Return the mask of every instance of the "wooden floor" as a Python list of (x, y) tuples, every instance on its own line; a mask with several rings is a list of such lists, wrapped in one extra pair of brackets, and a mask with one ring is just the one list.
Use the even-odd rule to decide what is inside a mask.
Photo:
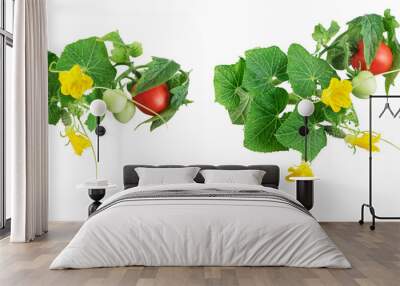
[(344, 253), (352, 264), (353, 268), (348, 270), (332, 269), (312, 269), (277, 267), (137, 267), (109, 268), (82, 270), (48, 270), (48, 266), (80, 227), (80, 223), (52, 223), (48, 235), (32, 243), (26, 244), (9, 244), (8, 238), (0, 241), (0, 286), (38, 285), (42, 286), (49, 285), (59, 286), (66, 285), (70, 286), (81, 285), (129, 285), (144, 286), (163, 285), (170, 286), (191, 285), (208, 286), (217, 285), (236, 286), (287, 285), (291, 286), (310, 285), (380, 285), (385, 286), (400, 285), (400, 223), (379, 223), (375, 232), (371, 232), (367, 225), (361, 226), (356, 223), (322, 223), (323, 227)]

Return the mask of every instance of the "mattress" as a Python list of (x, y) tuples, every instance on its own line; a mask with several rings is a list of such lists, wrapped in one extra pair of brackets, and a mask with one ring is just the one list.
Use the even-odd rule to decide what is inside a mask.
[(72, 240), (51, 264), (50, 269), (106, 267), (114, 267), (140, 265), (149, 266), (277, 266), (351, 268), (350, 263), (327, 235), (312, 215), (298, 202), (291, 196), (279, 190), (262, 186), (231, 184), (184, 184), (136, 187), (122, 191), (105, 200), (101, 206), (84, 224)]

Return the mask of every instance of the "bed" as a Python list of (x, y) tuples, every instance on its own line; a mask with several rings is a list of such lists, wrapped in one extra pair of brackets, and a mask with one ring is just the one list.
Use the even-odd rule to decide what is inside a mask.
[(350, 264), (343, 254), (330, 239), (311, 214), (291, 196), (279, 189), (279, 167), (274, 165), (254, 165), (250, 166), (230, 165), (226, 166), (197, 165), (200, 169), (245, 170), (264, 170), (265, 174), (260, 185), (204, 183), (204, 179), (200, 173), (195, 177), (195, 183), (143, 186), (138, 186), (139, 178), (135, 168), (140, 167), (154, 168), (165, 167), (183, 167), (174, 165), (164, 166), (128, 165), (123, 168), (124, 190), (106, 199), (100, 207), (84, 224), (72, 240), (50, 265), (50, 269), (112, 267), (136, 265), (153, 266), (276, 266), (350, 268)]

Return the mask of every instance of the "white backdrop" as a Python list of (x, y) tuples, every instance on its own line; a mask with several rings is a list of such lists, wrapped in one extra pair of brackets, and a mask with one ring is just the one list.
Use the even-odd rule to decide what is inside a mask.
[[(356, 16), (367, 13), (383, 13), (385, 8), (392, 8), (392, 12), (400, 18), (400, 11), (396, 0), (364, 0), (360, 6), (358, 1), (330, 1), (326, 4), (316, 0), (311, 1), (215, 0), (149, 0), (145, 1), (119, 0), (108, 1), (90, 0), (48, 0), (49, 40), (49, 49), (59, 54), (65, 45), (80, 38), (103, 34), (118, 29), (125, 41), (142, 41), (144, 49), (143, 61), (147, 61), (153, 55), (171, 58), (182, 64), (184, 69), (192, 69), (189, 97), (196, 103), (180, 109), (169, 125), (150, 133), (147, 126), (134, 132), (134, 127), (146, 117), (139, 112), (132, 121), (123, 127), (110, 116), (104, 121), (108, 133), (101, 139), (101, 175), (122, 187), (122, 168), (124, 164), (277, 164), (281, 166), (281, 189), (292, 193), (296, 185), (285, 183), (284, 177), (289, 166), (299, 162), (300, 157), (298, 152), (257, 153), (244, 149), (242, 127), (232, 125), (224, 108), (214, 102), (213, 71), (215, 65), (232, 63), (247, 49), (259, 46), (279, 45), (285, 51), (292, 42), (301, 43), (310, 50), (315, 49), (311, 36), (314, 25), (320, 22), (327, 26), (332, 18), (342, 25)], [(330, 138), (327, 146), (313, 163), (313, 169), (321, 180), (316, 183), (314, 215), (321, 221), (350, 221), (359, 219), (360, 204), (368, 198), (368, 155), (366, 151), (358, 151), (355, 155), (345, 145), (343, 141)], [(50, 220), (83, 220), (87, 214), (87, 206), (90, 202), (86, 192), (76, 190), (76, 185), (93, 176), (93, 163), (88, 151), (81, 157), (75, 156), (59, 135), (60, 127), (50, 127), (49, 137), (50, 149)], [(394, 188), (400, 153), (389, 146), (381, 144), (382, 152), (376, 156), (384, 162), (376, 173), (375, 200), (380, 215), (393, 215), (399, 212), (400, 192)], [(381, 131), (389, 130), (389, 138), (400, 143), (399, 119), (380, 124)], [(366, 101), (354, 100), (363, 126), (367, 129), (368, 105)], [(399, 93), (399, 87), (392, 91)], [(383, 93), (383, 81), (380, 86)]]

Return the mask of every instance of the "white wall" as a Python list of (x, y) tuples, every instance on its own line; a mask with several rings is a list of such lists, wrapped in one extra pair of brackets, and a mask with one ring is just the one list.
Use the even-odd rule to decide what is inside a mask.
[[(247, 49), (258, 46), (278, 45), (285, 51), (291, 42), (301, 43), (311, 50), (314, 46), (311, 36), (314, 25), (320, 22), (327, 25), (332, 18), (342, 24), (360, 14), (375, 12), (382, 13), (386, 7), (390, 7), (396, 15), (400, 17), (397, 0), (364, 0), (361, 5), (356, 1), (330, 1), (326, 4), (321, 1), (292, 1), (286, 0), (274, 1), (252, 0), (245, 1), (221, 0), (170, 0), (127, 1), (119, 0), (108, 1), (90, 0), (48, 0), (49, 34), (49, 49), (59, 53), (65, 45), (77, 39), (106, 33), (118, 29), (127, 41), (139, 40), (143, 43), (146, 61), (153, 55), (175, 59), (186, 69), (192, 69), (189, 96), (195, 103), (179, 111), (167, 128), (163, 127), (151, 134), (146, 127), (134, 132), (134, 126), (145, 117), (139, 113), (127, 126), (121, 126), (112, 118), (106, 118), (107, 135), (101, 139), (102, 161), (101, 174), (122, 187), (122, 165), (127, 164), (277, 164), (281, 166), (281, 188), (292, 193), (296, 186), (286, 183), (283, 179), (289, 166), (299, 161), (299, 152), (285, 152), (264, 154), (252, 152), (242, 146), (243, 135), (242, 127), (231, 125), (226, 110), (214, 102), (213, 79), (214, 65), (233, 62)], [(328, 145), (320, 154), (313, 164), (314, 171), (322, 179), (316, 183), (315, 206), (312, 212), (320, 220), (359, 220), (359, 205), (367, 199), (368, 175), (368, 163), (367, 152), (361, 151), (353, 155), (341, 140), (329, 139)], [(89, 152), (80, 158), (72, 154), (70, 147), (65, 147), (63, 139), (58, 136), (61, 127), (51, 127), (49, 135), (50, 149), (50, 220), (83, 220), (86, 216), (87, 206), (90, 202), (86, 192), (76, 190), (74, 186), (93, 176), (93, 167)], [(379, 168), (376, 172), (375, 200), (380, 215), (395, 214), (400, 202), (400, 191), (395, 186), (400, 152), (382, 143), (383, 152), (378, 155)], [(399, 124), (398, 120), (378, 121), (388, 138), (400, 143)], [(367, 101), (355, 101), (363, 127), (367, 128), (368, 110)]]

